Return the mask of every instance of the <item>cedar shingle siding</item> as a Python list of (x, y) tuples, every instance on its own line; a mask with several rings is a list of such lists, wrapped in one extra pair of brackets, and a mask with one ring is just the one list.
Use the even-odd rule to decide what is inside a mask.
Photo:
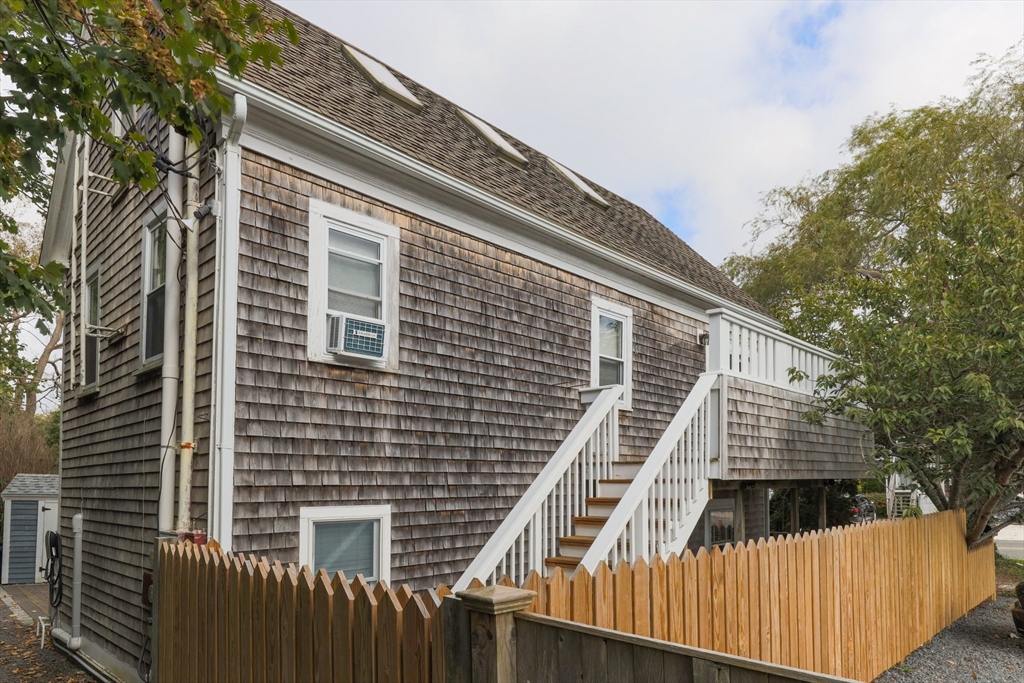
[[(142, 573), (151, 569), (158, 492), (161, 368), (137, 375), (140, 365), (141, 276), (143, 215), (162, 198), (156, 190), (145, 196), (134, 186), (117, 192), (112, 199), (94, 193), (90, 198), (88, 233), (89, 264), (100, 262), (101, 326), (126, 329), (120, 340), (99, 340), (98, 395), (80, 398), (70, 387), (71, 332), (79, 330), (79, 316), (64, 336), (64, 397), (62, 422), (60, 531), (64, 549), (65, 598), (61, 616), (64, 627), (70, 627), (72, 550), (71, 516), (81, 511), (84, 516), (82, 634), (133, 667), (143, 640)], [(207, 217), (199, 226), (199, 316), (196, 415), (210, 414), (213, 279), (215, 254), (213, 220)], [(195, 427), (199, 451), (194, 461), (193, 510), (196, 517), (206, 511), (209, 421), (198, 419)], [(109, 162), (94, 143), (91, 171), (99, 175), (111, 176)], [(212, 171), (204, 164), (201, 197), (213, 196)], [(166, 148), (166, 138), (154, 124), (149, 133), (156, 146)], [(110, 185), (93, 178), (93, 187), (110, 190)], [(80, 290), (81, 279), (70, 282), (70, 270), (66, 285)], [(168, 274), (168, 286), (174, 281), (174, 273)]]
[[(455, 580), (501, 522), (583, 413), (577, 388), (590, 384), (590, 296), (618, 301), (634, 309), (634, 410), (622, 416), (623, 454), (646, 457), (704, 366), (704, 348), (697, 345), (698, 322), (460, 233), (396, 211), (353, 192), (248, 151), (243, 163), (236, 410), (234, 548), (297, 562), (299, 507), (310, 505), (389, 503), (392, 507), (392, 580), (422, 587)], [(401, 227), (400, 372), (390, 374), (305, 361), (309, 196), (372, 216)]]
[(728, 468), (722, 478), (744, 480), (829, 479), (860, 478), (866, 476), (866, 459), (872, 448), (871, 435), (863, 426), (848, 420), (829, 416), (823, 426), (812, 425), (800, 417), (813, 408), (813, 397), (781, 388), (733, 377), (728, 377)]

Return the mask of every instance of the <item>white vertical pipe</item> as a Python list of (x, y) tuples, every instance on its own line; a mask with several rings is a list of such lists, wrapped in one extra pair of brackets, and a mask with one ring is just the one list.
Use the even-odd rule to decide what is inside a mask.
[[(175, 475), (175, 462), (174, 427), (177, 405), (179, 378), (179, 334), (181, 291), (177, 273), (182, 254), (180, 244), (180, 229), (177, 217), (183, 206), (183, 178), (170, 171), (167, 175), (167, 188), (168, 206), (165, 272), (165, 306), (162, 372), (161, 421), (159, 449), (160, 457), (160, 484), (158, 506), (158, 530), (172, 530), (174, 521)], [(169, 127), (168, 132), (168, 156), (171, 162), (179, 167), (184, 155), (184, 138)]]
[[(186, 274), (184, 316), (184, 334), (183, 357), (181, 445), (179, 472), (179, 496), (177, 530), (188, 531), (192, 527), (191, 513), (192, 461), (195, 449), (194, 436), (194, 425), (196, 378), (198, 274), (198, 221), (193, 217), (199, 206), (198, 196), (199, 186), (196, 169), (187, 179), (184, 208), (184, 216), (187, 227), (185, 256)], [(184, 158), (190, 159), (197, 153), (196, 144), (189, 139), (186, 143)]]
[(78, 348), (82, 357), (78, 367), (79, 377), (79, 385), (83, 387), (86, 383), (86, 361), (85, 357), (88, 308), (86, 285), (89, 270), (88, 253), (88, 222), (91, 138), (87, 134), (83, 140), (82, 163), (82, 185), (80, 230), (81, 268), (81, 289), (83, 302), (80, 312), (80, 323)]

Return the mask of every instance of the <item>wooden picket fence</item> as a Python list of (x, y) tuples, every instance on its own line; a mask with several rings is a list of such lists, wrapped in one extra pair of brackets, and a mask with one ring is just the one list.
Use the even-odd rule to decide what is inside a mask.
[(994, 545), (990, 542), (969, 551), (965, 543), (965, 516), (960, 510), (911, 519), (837, 528), (731, 546), (652, 562), (649, 567), (640, 559), (631, 567), (622, 563), (613, 571), (601, 564), (592, 576), (580, 570), (569, 580), (557, 572), (546, 580), (532, 575), (522, 586), (539, 592), (533, 610), (556, 617), (810, 671), (868, 681), (894, 665), (975, 606), (995, 596)]
[[(545, 579), (533, 572), (520, 587), (537, 592), (529, 612), (804, 670), (868, 681), (893, 665), (979, 603), (995, 596), (993, 543), (967, 551), (962, 510), (912, 519), (840, 528), (692, 553), (612, 568), (602, 564), (592, 575), (581, 569), (571, 579), (559, 569)], [(382, 582), (371, 588), (360, 575), (352, 581), (257, 558), (209, 551), (206, 547), (163, 542), (159, 545), (157, 670), (159, 681), (303, 681), (443, 681), (443, 627), (438, 609), (449, 589), (444, 586), (417, 594), (404, 585), (395, 592)]]

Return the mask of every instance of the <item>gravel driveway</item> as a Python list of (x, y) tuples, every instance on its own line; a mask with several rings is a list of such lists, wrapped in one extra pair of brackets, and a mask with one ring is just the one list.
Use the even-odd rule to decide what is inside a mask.
[(951, 683), (982, 681), (988, 683), (1021, 683), (1024, 679), (1024, 640), (1017, 638), (1009, 610), (1013, 602), (1013, 598), (1001, 597), (993, 603), (984, 603), (937, 635), (929, 642), (908, 656), (902, 665), (895, 666), (876, 679), (876, 683), (933, 683), (939, 681)]

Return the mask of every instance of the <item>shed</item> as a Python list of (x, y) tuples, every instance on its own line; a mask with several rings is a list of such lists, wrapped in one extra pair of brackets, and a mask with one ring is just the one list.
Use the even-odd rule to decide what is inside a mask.
[(0, 584), (43, 582), (43, 573), (40, 568), (45, 567), (46, 555), (44, 545), (46, 531), (57, 531), (58, 519), (58, 504), (60, 485), (59, 475), (17, 474), (0, 494), (4, 506), (2, 568)]

